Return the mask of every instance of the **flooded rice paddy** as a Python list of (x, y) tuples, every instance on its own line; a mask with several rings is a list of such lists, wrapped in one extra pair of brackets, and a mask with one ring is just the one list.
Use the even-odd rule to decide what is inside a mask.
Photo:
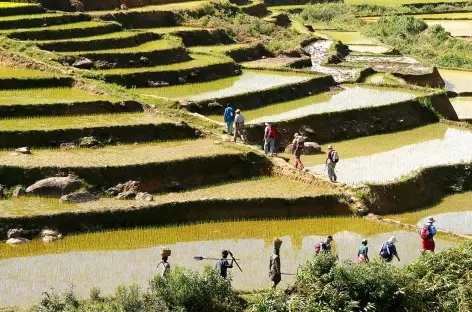
[(276, 122), (298, 118), (314, 114), (318, 114), (363, 108), (368, 107), (374, 107), (387, 105), (398, 102), (410, 100), (416, 97), (418, 93), (413, 92), (409, 90), (403, 90), (383, 88), (378, 88), (362, 86), (356, 86), (346, 85), (344, 90), (337, 94), (332, 95), (328, 101), (319, 102), (292, 110), (277, 114), (263, 116), (249, 121), (252, 124), (267, 122)]
[(322, 31), (321, 33), (326, 35), (334, 40), (338, 40), (347, 45), (353, 44), (356, 45), (375, 45), (379, 42), (374, 39), (365, 36), (359, 32), (335, 31)]
[(458, 116), (461, 120), (467, 119), (468, 120), (472, 120), (472, 97), (456, 97), (458, 98), (453, 98), (450, 100), (452, 105)]
[[(345, 159), (336, 166), (336, 170), (339, 181), (349, 184), (374, 183), (386, 183), (400, 179), (413, 173), (413, 172), (423, 168), (448, 164), (457, 164), (463, 162), (469, 163), (472, 162), (472, 132), (459, 130), (451, 128), (446, 131), (443, 139), (432, 140), (416, 144), (404, 146), (393, 150), (368, 156)], [(320, 174), (325, 174), (325, 165), (318, 165), (310, 168), (312, 172)]]
[(313, 77), (308, 74), (290, 74), (282, 72), (258, 71), (245, 70), (241, 76), (225, 80), (229, 83), (221, 84), (220, 81), (205, 83), (200, 83), (188, 85), (174, 86), (152, 89), (147, 88), (136, 90), (142, 94), (146, 94), (155, 95), (172, 98), (182, 98), (188, 100), (197, 101), (201, 100), (216, 99), (246, 93), (259, 91), (288, 84), (291, 84), (305, 81)]
[(366, 82), (374, 84), (384, 84), (395, 85), (406, 84), (406, 83), (403, 79), (399, 78), (396, 77), (388, 73), (376, 73), (366, 78)]
[(430, 26), (435, 25), (441, 25), (446, 31), (451, 33), (452, 36), (457, 37), (472, 37), (472, 20), (433, 20), (425, 22)]
[(446, 89), (457, 93), (468, 92), (472, 92), (472, 71), (442, 69), (438, 69), (441, 76), (445, 82)]
[(391, 48), (385, 46), (373, 45), (361, 45), (349, 44), (349, 49), (353, 52), (365, 53), (369, 53), (380, 54), (390, 52)]
[[(271, 241), (274, 236), (282, 236), (281, 261), (282, 272), (295, 273), (298, 267), (313, 256), (315, 244), (320, 241), (329, 233), (334, 237), (334, 251), (341, 259), (355, 261), (360, 242), (364, 237), (369, 240), (370, 256), (375, 259), (381, 244), (394, 234), (399, 239), (397, 245), (402, 265), (415, 260), (419, 255), (420, 244), (418, 234), (414, 232), (401, 231), (390, 225), (386, 225), (361, 219), (347, 218), (320, 218), (314, 219), (234, 222), (209, 223), (205, 224), (87, 234), (67, 237), (51, 245), (44, 245), (38, 242), (16, 247), (2, 246), (0, 255), (5, 259), (0, 260), (0, 273), (2, 277), (0, 306), (18, 305), (23, 306), (39, 301), (42, 292), (52, 289), (62, 290), (73, 283), (75, 292), (80, 296), (86, 296), (93, 285), (99, 287), (104, 294), (111, 294), (118, 285), (136, 283), (144, 287), (152, 276), (156, 274), (156, 265), (159, 260), (159, 246), (166, 246), (172, 249), (171, 264), (201, 270), (205, 264), (214, 266), (215, 261), (197, 262), (191, 259), (195, 256), (218, 257), (222, 249), (229, 249), (239, 258), (243, 273), (233, 268), (233, 285), (238, 289), (248, 290), (265, 288), (270, 285), (267, 268), (269, 257), (272, 251)], [(437, 239), (438, 251), (453, 246), (455, 242)], [(290, 276), (283, 276), (282, 288), (294, 279)], [(18, 289), (22, 289), (22, 295), (18, 296)], [(27, 250), (34, 251), (27, 256)]]
[[(439, 229), (456, 232), (457, 233), (468, 234), (472, 234), (472, 211), (465, 211), (461, 212), (452, 212), (444, 213), (432, 216), (436, 219), (435, 226)], [(418, 222), (419, 227), (427, 222), (428, 217), (425, 217)]]

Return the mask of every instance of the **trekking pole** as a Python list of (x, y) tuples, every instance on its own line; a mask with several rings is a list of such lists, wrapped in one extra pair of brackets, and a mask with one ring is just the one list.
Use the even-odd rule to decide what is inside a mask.
[[(209, 258), (200, 256), (196, 256), (192, 258), (197, 261), (208, 260), (220, 260), (220, 258)], [(236, 259), (232, 258), (235, 260), (242, 260), (240, 259)]]
[(232, 253), (228, 250), (228, 251), (232, 258), (234, 262), (237, 266), (241, 272), (243, 272), (241, 268), (234, 257)]

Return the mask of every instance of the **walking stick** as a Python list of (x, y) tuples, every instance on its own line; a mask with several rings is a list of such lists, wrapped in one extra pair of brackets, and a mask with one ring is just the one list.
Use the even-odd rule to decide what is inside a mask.
[(243, 272), (241, 268), (234, 257), (232, 253), (228, 250), (229, 254), (231, 255), (232, 259), (237, 266), (241, 272)]
[[(208, 260), (220, 260), (220, 258), (209, 258), (200, 256), (196, 256), (192, 258), (197, 261)], [(236, 260), (241, 260), (239, 259), (233, 259)]]

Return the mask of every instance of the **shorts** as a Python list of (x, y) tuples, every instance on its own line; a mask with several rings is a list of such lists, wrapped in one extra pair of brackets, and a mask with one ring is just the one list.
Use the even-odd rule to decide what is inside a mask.
[(431, 251), (434, 252), (435, 248), (435, 242), (432, 240), (422, 240), (422, 249), (425, 250)]

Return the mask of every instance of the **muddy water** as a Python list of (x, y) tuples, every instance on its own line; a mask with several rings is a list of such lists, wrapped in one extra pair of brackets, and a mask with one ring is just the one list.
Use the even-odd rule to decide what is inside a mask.
[(277, 114), (261, 117), (250, 121), (251, 124), (255, 124), (265, 122), (276, 122), (298, 118), (309, 115), (322, 113), (356, 109), (366, 107), (373, 107), (387, 105), (392, 103), (404, 101), (412, 99), (416, 97), (416, 94), (409, 91), (401, 91), (385, 88), (376, 88), (353, 86), (346, 86), (344, 90), (341, 92), (332, 96), (329, 101), (313, 104), (279, 114)]
[(371, 45), (349, 45), (349, 49), (354, 52), (366, 53), (370, 53), (379, 54), (385, 53), (391, 50), (391, 48), (385, 46)]
[(464, 92), (472, 92), (472, 71), (451, 70), (447, 69), (439, 69), (439, 72), (445, 82), (447, 90), (459, 93)]
[(456, 97), (458, 98), (454, 98), (450, 99), (451, 103), (459, 118), (459, 119), (463, 119), (472, 120), (472, 97)]
[[(118, 285), (136, 283), (146, 288), (149, 279), (156, 274), (156, 265), (158, 261), (159, 248), (157, 243), (155, 247), (133, 250), (105, 251), (84, 251), (27, 257), (13, 258), (0, 261), (0, 275), (2, 279), (0, 286), (0, 306), (16, 305), (23, 306), (37, 302), (41, 297), (42, 292), (52, 289), (63, 290), (73, 283), (75, 292), (80, 296), (86, 296), (91, 286), (98, 286), (104, 294), (111, 294)], [(249, 237), (235, 240), (229, 239), (183, 242), (167, 245), (172, 250), (171, 265), (179, 265), (198, 270), (202, 269), (205, 264), (214, 266), (215, 261), (198, 262), (193, 260), (193, 256), (217, 257), (222, 249), (230, 249), (236, 256), (241, 258), (240, 264), (244, 272), (233, 269), (235, 288), (248, 290), (265, 288), (271, 284), (268, 278), (268, 261), (272, 248), (265, 238)], [(361, 239), (368, 238), (371, 258), (375, 258), (381, 244), (394, 234), (399, 241), (397, 245), (402, 265), (415, 260), (419, 254), (419, 243), (418, 234), (413, 232), (397, 231), (373, 235), (367, 237), (348, 231), (334, 233), (334, 249), (341, 259), (355, 261), (357, 252)], [(281, 261), (282, 272), (295, 273), (298, 266), (313, 256), (314, 247), (324, 236), (308, 235), (301, 237), (301, 246), (293, 243), (293, 235), (282, 236)], [(437, 240), (438, 250), (442, 250), (453, 245), (450, 241)], [(282, 287), (293, 281), (293, 277), (283, 276)], [(21, 297), (17, 294), (21, 288)]]
[[(461, 212), (451, 212), (439, 214), (433, 216), (436, 221), (435, 226), (439, 229), (450, 231), (457, 233), (468, 234), (472, 235), (472, 211), (465, 211)], [(418, 222), (419, 227), (427, 222), (428, 217), (425, 217)]]
[(321, 65), (325, 59), (328, 53), (329, 48), (333, 42), (332, 40), (319, 40), (308, 46), (304, 48), (311, 56), (312, 64), (312, 70), (318, 72), (327, 74), (332, 75), (335, 81), (340, 82), (350, 81), (354, 80), (356, 74), (358, 70), (357, 69), (337, 67), (330, 67)]

